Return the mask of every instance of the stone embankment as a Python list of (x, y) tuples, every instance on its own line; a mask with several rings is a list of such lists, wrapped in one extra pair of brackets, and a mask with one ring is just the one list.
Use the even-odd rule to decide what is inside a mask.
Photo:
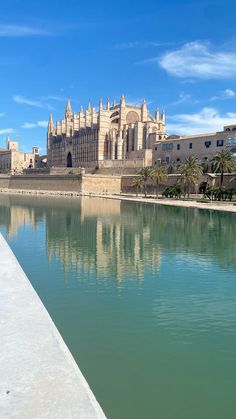
[(0, 235), (0, 330), (1, 341), (0, 354), (0, 418), (39, 419), (106, 419), (103, 412), (52, 320), (9, 247), (4, 238)]
[(236, 212), (236, 203), (230, 202), (220, 202), (212, 201), (201, 202), (196, 200), (168, 199), (169, 198), (158, 199), (151, 197), (146, 198), (139, 196), (128, 194), (114, 194), (98, 193), (67, 191), (56, 191), (36, 190), (10, 189), (4, 188), (0, 188), (0, 193), (8, 194), (13, 195), (35, 195), (40, 196), (40, 195), (49, 197), (51, 196), (60, 198), (61, 197), (69, 196), (70, 197), (77, 198), (83, 196), (111, 199), (118, 200), (136, 202), (150, 204), (173, 206), (179, 207), (205, 209), (217, 211)]

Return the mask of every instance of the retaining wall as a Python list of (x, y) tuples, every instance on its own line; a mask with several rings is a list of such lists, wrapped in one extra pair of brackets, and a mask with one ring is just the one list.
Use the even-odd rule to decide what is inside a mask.
[(77, 175), (46, 175), (42, 176), (38, 175), (20, 175), (18, 176), (0, 176), (0, 189), (6, 188), (12, 190), (25, 190), (48, 191), (63, 191), (67, 192), (90, 193), (106, 194), (107, 193), (121, 193), (121, 176), (88, 175), (81, 176)]

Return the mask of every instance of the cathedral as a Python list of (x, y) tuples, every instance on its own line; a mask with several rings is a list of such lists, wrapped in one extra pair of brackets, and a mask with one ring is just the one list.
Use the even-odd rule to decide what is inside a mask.
[(68, 100), (64, 116), (61, 121), (54, 124), (52, 114), (49, 119), (47, 139), (48, 163), (49, 167), (82, 167), (86, 168), (115, 167), (130, 167), (142, 167), (146, 165), (151, 165), (152, 159), (152, 147), (155, 142), (166, 138), (165, 112), (162, 112), (160, 116), (157, 108), (155, 112), (155, 116), (151, 116), (147, 108), (145, 99), (140, 106), (127, 104), (123, 95), (118, 103), (110, 104), (108, 99), (105, 107), (100, 99), (98, 110), (92, 108), (89, 102), (85, 113), (81, 107), (79, 113), (73, 112), (69, 99)]

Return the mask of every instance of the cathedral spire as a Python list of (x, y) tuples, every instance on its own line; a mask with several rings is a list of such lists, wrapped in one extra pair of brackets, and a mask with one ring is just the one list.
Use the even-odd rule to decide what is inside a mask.
[(91, 112), (91, 107), (90, 100), (89, 100), (87, 108), (87, 111)]
[(141, 109), (141, 114), (142, 122), (146, 122), (148, 118), (148, 112), (147, 108), (146, 101), (147, 100), (143, 99)]
[(110, 101), (108, 97), (107, 102), (106, 109), (109, 110), (110, 108)]
[(52, 113), (50, 113), (50, 116), (48, 126), (48, 131), (51, 132), (53, 131), (54, 127), (54, 123)]
[(126, 96), (122, 95), (120, 101), (121, 106), (125, 106), (125, 97)]
[(100, 98), (99, 105), (99, 110), (103, 110), (103, 107), (102, 98)]
[(66, 108), (65, 115), (67, 117), (71, 117), (73, 113), (70, 101), (70, 99), (68, 99)]
[(165, 118), (166, 120), (165, 116), (165, 112), (163, 109), (162, 113), (161, 118), (164, 124), (165, 124)]
[(159, 110), (160, 109), (156, 108), (155, 115), (155, 120), (158, 121), (159, 119)]

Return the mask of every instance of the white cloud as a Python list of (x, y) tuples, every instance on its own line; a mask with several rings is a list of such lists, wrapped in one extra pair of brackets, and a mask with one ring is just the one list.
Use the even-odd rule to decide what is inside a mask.
[(0, 117), (1, 117), (5, 116), (5, 113), (0, 113)]
[(184, 103), (193, 104), (197, 104), (198, 102), (199, 101), (195, 99), (189, 94), (187, 94), (183, 92), (182, 91), (179, 95), (179, 99), (171, 103), (171, 105), (175, 105), (173, 106), (179, 105)]
[(29, 99), (21, 95), (15, 95), (13, 98), (14, 101), (19, 104), (26, 105), (39, 108), (46, 108), (49, 110), (54, 110), (54, 107), (49, 104), (44, 102), (41, 100), (35, 100)]
[(214, 108), (204, 107), (200, 112), (191, 114), (177, 114), (169, 117), (168, 119), (170, 123), (167, 122), (167, 126), (168, 132), (181, 135), (188, 135), (205, 133), (209, 132), (222, 131), (224, 125), (236, 124), (236, 113), (229, 112), (224, 114), (220, 114), (218, 110)]
[(38, 121), (37, 125), (40, 127), (47, 127), (48, 125), (48, 121), (44, 121), (46, 120), (42, 121)]
[(21, 127), (21, 128), (28, 129), (35, 128), (36, 126), (36, 124), (35, 123), (31, 123), (25, 122)]
[(45, 96), (40, 99), (44, 101), (50, 100), (57, 101), (66, 101), (67, 99), (67, 98), (54, 95), (47, 95), (49, 96)]
[(44, 29), (33, 27), (21, 25), (4, 24), (0, 24), (0, 37), (21, 37), (36, 36), (40, 36), (49, 35), (49, 32), (45, 31)]
[(41, 102), (37, 100), (34, 100), (28, 99), (20, 95), (15, 95), (13, 98), (14, 101), (19, 104), (24, 104), (35, 107), (41, 107), (43, 106)]
[(213, 96), (210, 100), (212, 101), (219, 100), (224, 100), (231, 99), (236, 97), (236, 94), (234, 90), (230, 89), (226, 89), (222, 91), (220, 91), (217, 95)]
[(13, 133), (16, 131), (12, 128), (6, 128), (4, 129), (0, 129), (0, 135), (8, 134)]
[(193, 42), (187, 43), (177, 50), (167, 52), (160, 57), (156, 59), (160, 66), (170, 74), (180, 78), (185, 78), (214, 79), (224, 79), (236, 77), (236, 51), (219, 51), (215, 49), (208, 43), (205, 43), (198, 41)]
[(131, 42), (127, 42), (118, 44), (115, 45), (115, 48), (120, 49), (128, 49), (139, 48), (156, 47), (160, 47), (174, 45), (174, 43), (166, 42), (145, 41), (144, 41), (129, 41)]
[(48, 121), (39, 121), (35, 123), (33, 123), (25, 122), (21, 127), (21, 128), (26, 129), (30, 129), (39, 127), (43, 127), (44, 128), (48, 126)]

